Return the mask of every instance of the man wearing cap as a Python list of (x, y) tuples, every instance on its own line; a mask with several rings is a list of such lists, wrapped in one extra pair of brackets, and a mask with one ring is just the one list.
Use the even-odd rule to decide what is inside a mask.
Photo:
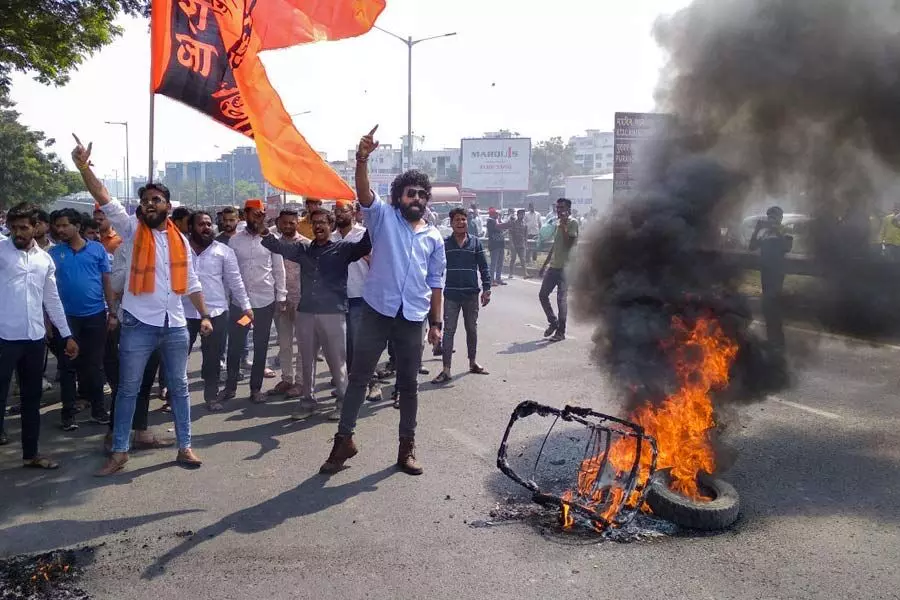
[[(250, 401), (257, 404), (264, 403), (267, 397), (261, 391), (263, 379), (266, 374), (266, 363), (271, 329), (275, 313), (286, 309), (286, 286), (284, 262), (281, 256), (273, 253), (261, 245), (262, 236), (269, 232), (265, 226), (265, 207), (261, 199), (250, 199), (244, 204), (246, 227), (231, 238), (229, 245), (235, 253), (254, 316), (253, 327), (253, 360), (250, 379)], [(233, 304), (230, 309), (229, 344), (227, 355), (227, 375), (225, 387), (220, 394), (219, 402), (235, 398), (246, 328), (250, 325), (241, 321), (243, 310)]]
[(422, 328), (425, 321), (429, 321), (428, 342), (435, 345), (440, 341), (443, 322), (443, 292), (446, 263), (444, 241), (437, 229), (423, 221), (425, 208), (430, 198), (431, 184), (426, 174), (413, 170), (399, 175), (391, 184), (391, 204), (385, 203), (371, 191), (367, 163), (369, 156), (378, 147), (373, 130), (361, 139), (356, 156), (356, 192), (365, 214), (365, 221), (373, 246), (369, 272), (363, 292), (364, 302), (359, 338), (355, 343), (352, 371), (332, 452), (319, 471), (328, 474), (339, 472), (346, 461), (358, 453), (353, 436), (360, 408), (365, 399), (366, 388), (389, 339), (393, 341), (396, 357), (400, 416), (397, 467), (410, 475), (420, 475), (424, 470), (415, 457), (415, 436), (418, 401), (417, 379), (423, 348)]

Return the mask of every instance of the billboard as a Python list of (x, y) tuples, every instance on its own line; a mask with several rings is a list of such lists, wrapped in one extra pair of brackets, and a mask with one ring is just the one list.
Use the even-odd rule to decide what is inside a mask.
[(628, 197), (632, 192), (641, 163), (641, 146), (646, 140), (655, 138), (664, 133), (672, 122), (672, 115), (656, 113), (635, 113), (617, 112), (615, 116), (614, 153), (614, 170), (613, 193), (616, 198)]
[(531, 138), (481, 138), (461, 140), (461, 184), (463, 188), (483, 192), (491, 191), (498, 192), (525, 192), (529, 191), (531, 159)]

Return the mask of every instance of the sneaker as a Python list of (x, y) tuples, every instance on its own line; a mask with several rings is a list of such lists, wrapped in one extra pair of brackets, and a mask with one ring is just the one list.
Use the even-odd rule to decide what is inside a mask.
[(428, 369), (424, 367), (420, 367), (418, 371), (419, 374), (422, 375), (429, 375), (430, 373), (429, 369)]
[(557, 323), (551, 323), (545, 330), (543, 336), (544, 337), (548, 337), (553, 335), (557, 331), (558, 325)]
[(112, 394), (112, 390), (109, 384), (108, 383), (104, 383), (103, 390), (104, 395), (111, 396)]
[(550, 342), (558, 342), (563, 341), (566, 339), (564, 333), (557, 332), (551, 337), (549, 339)]
[(62, 431), (69, 432), (77, 430), (78, 426), (73, 417), (68, 419), (63, 419), (63, 420), (60, 426)]
[(302, 420), (316, 412), (318, 405), (314, 398), (304, 398), (298, 402), (295, 410), (291, 415), (291, 420)]
[(42, 377), (42, 390), (46, 392), (47, 391), (49, 391), (53, 389), (53, 385), (52, 383), (48, 381), (46, 377)]
[(90, 420), (93, 423), (104, 425), (108, 425), (110, 422), (110, 417), (108, 412), (104, 411), (103, 413), (93, 414), (91, 415)]
[(369, 402), (378, 402), (382, 400), (382, 394), (381, 387), (380, 383), (374, 382), (369, 384), (367, 391), (366, 400)]
[(222, 389), (219, 393), (217, 397), (217, 401), (221, 403), (230, 400), (234, 399), (236, 396), (236, 391), (232, 390)]

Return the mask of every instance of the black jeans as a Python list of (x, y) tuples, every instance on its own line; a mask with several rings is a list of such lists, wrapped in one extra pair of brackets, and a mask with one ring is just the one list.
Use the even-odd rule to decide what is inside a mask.
[(454, 348), (454, 340), (457, 328), (459, 313), (462, 312), (466, 336), (468, 358), (470, 362), (475, 361), (477, 349), (477, 322), (480, 305), (479, 293), (475, 293), (469, 297), (460, 300), (444, 297), (444, 331), (442, 344), (443, 356), (443, 365), (447, 370), (451, 367)]
[(404, 437), (415, 437), (418, 400), (418, 372), (420, 368), (424, 344), (423, 335), (423, 322), (408, 321), (401, 316), (391, 317), (384, 316), (365, 303), (361, 320), (359, 334), (354, 343), (354, 353), (347, 391), (345, 395), (338, 432), (346, 436), (354, 432), (360, 409), (365, 399), (368, 384), (388, 341), (392, 341), (396, 358), (396, 384), (400, 402), (400, 413), (399, 436)]
[(3, 422), (13, 371), (17, 373), (20, 389), (23, 460), (29, 460), (37, 457), (40, 428), (40, 405), (42, 393), (42, 381), (45, 350), (44, 339), (35, 341), (14, 341), (0, 340), (0, 431), (3, 431)]
[(785, 274), (780, 264), (774, 268), (764, 264), (761, 269), (762, 299), (761, 297), (762, 311), (766, 327), (766, 336), (768, 341), (775, 346), (784, 347), (785, 343), (782, 308), (782, 293)]
[[(539, 294), (539, 299), (549, 324), (557, 326), (557, 333), (564, 335), (566, 331), (567, 315), (567, 284), (564, 269), (552, 268), (546, 268)], [(557, 288), (558, 318), (554, 313), (549, 298), (554, 288)]]
[(489, 266), (491, 279), (495, 281), (501, 280), (505, 257), (505, 243), (495, 244), (489, 245), (490, 262)]
[[(253, 337), (254, 353), (249, 386), (251, 393), (260, 391), (262, 387), (272, 324), (277, 303), (273, 303), (267, 306), (254, 308)], [(225, 389), (232, 391), (236, 389), (239, 375), (241, 358), (247, 338), (246, 329), (236, 322), (243, 316), (243, 311), (239, 307), (231, 306), (229, 312), (227, 364), (227, 375)]]
[(85, 317), (66, 316), (73, 337), (79, 346), (79, 356), (73, 361), (66, 357), (59, 331), (54, 327), (51, 342), (57, 349), (56, 353), (60, 361), (60, 387), (62, 407), (61, 415), (63, 422), (74, 418), (77, 412), (76, 405), (77, 388), (80, 388), (90, 403), (92, 416), (104, 416), (106, 411), (103, 388), (105, 378), (104, 365), (104, 356), (107, 333), (107, 312), (103, 312)]
[[(202, 361), (201, 374), (204, 384), (204, 401), (209, 402), (215, 401), (219, 390), (219, 379), (221, 370), (220, 357), (225, 344), (227, 330), (229, 323), (228, 311), (211, 319), (213, 331), (209, 336), (201, 337), (201, 345)], [(201, 319), (187, 319), (187, 326), (189, 334), (189, 354), (199, 334)]]

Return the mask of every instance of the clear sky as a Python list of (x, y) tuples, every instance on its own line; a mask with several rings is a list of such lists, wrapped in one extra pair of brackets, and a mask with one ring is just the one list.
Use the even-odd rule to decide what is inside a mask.
[[(485, 132), (509, 128), (537, 141), (557, 135), (567, 138), (590, 129), (612, 130), (614, 112), (653, 110), (653, 90), (665, 58), (652, 39), (651, 30), (656, 17), (672, 13), (687, 4), (688, 0), (555, 0), (548, 2), (521, 0), (390, 0), (377, 25), (400, 35), (420, 38), (456, 31), (457, 36), (416, 45), (413, 52), (413, 133), (425, 136), (425, 148), (457, 147), (461, 137), (478, 137)], [(361, 135), (378, 123), (378, 140), (398, 146), (406, 130), (407, 100), (407, 46), (380, 31), (375, 30), (357, 39), (303, 46), (262, 54), (269, 77), (289, 112), (312, 111), (294, 121), (316, 150), (326, 151), (330, 160), (344, 159)], [(22, 75), (14, 78), (12, 94), (25, 123), (57, 140), (57, 152), (70, 164), (71, 132), (94, 142), (94, 162), (102, 175), (122, 168), (125, 149), (123, 128), (104, 125), (104, 120), (129, 121), (131, 175), (146, 175), (148, 160), (149, 70), (149, 22), (127, 19), (123, 37), (86, 61), (65, 88), (47, 88)], [(158, 161), (210, 160), (249, 140), (179, 103), (157, 95), (155, 157)]]

